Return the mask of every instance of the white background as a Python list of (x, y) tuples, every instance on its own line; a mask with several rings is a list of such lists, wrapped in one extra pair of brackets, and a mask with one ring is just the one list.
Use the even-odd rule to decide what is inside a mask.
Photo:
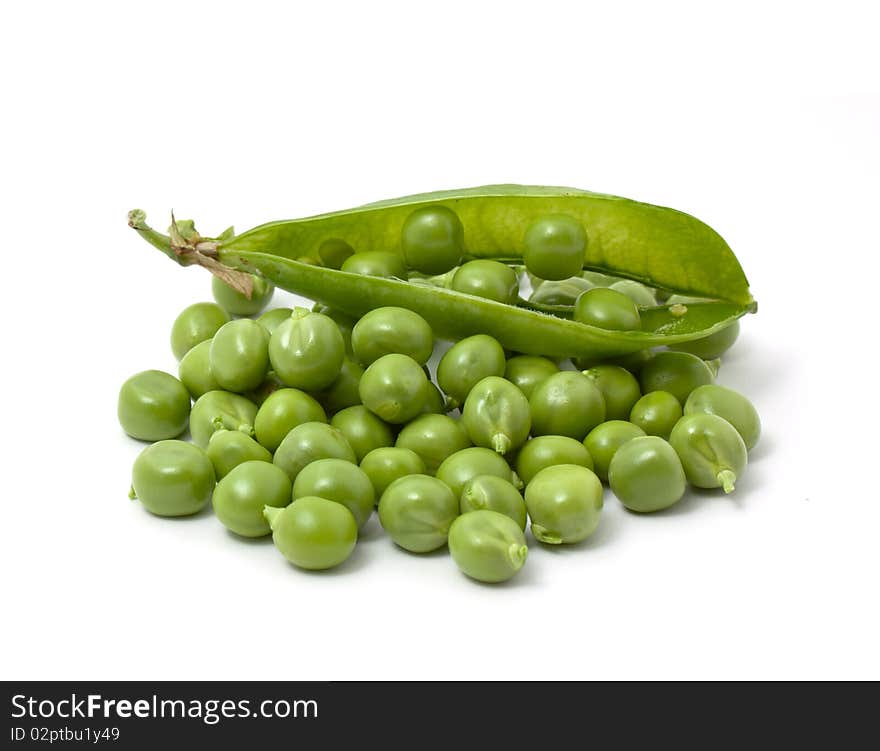
[[(2, 588), (2, 678), (275, 678), (878, 678), (878, 423), (877, 326), (880, 105), (875, 28), (864, 4), (772, 3), (535, 3), (9, 3), (0, 10), (2, 247)], [(395, 549), (374, 520), (352, 559), (337, 571), (309, 575), (287, 565), (270, 543), (234, 540), (209, 514), (177, 521), (154, 518), (126, 498), (131, 464), (141, 446), (121, 433), (114, 414), (118, 386), (130, 373), (153, 367), (174, 371), (167, 333), (178, 310), (209, 295), (209, 277), (199, 269), (180, 270), (126, 228), (125, 213), (137, 205), (161, 228), (172, 208), (210, 234), (416, 192), (494, 182), (572, 185), (682, 208), (719, 229), (740, 257), (760, 306), (722, 367), (720, 382), (748, 393), (762, 414), (766, 431), (734, 496), (692, 495), (670, 512), (645, 518), (625, 514), (609, 494), (599, 532), (583, 546), (558, 550), (534, 548), (523, 574), (507, 586), (490, 588), (467, 581), (444, 554), (415, 557)]]

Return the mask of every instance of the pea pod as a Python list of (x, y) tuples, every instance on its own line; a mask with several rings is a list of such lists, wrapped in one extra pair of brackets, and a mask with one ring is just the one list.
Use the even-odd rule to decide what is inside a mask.
[[(267, 223), (244, 233), (215, 240), (173, 230), (171, 239), (147, 227), (143, 211), (130, 212), (129, 222), (142, 236), (182, 265), (200, 264), (219, 277), (248, 291), (252, 279), (240, 271), (257, 272), (280, 287), (358, 317), (379, 306), (399, 306), (418, 312), (440, 337), (458, 339), (481, 332), (493, 336), (510, 351), (559, 357), (620, 355), (651, 347), (689, 341), (713, 334), (756, 307), (745, 276), (731, 249), (715, 231), (686, 213), (621, 198), (565, 188), (493, 186), (413, 196), (304, 219)], [(343, 241), (357, 253), (379, 251), (403, 253), (402, 230), (410, 215), (428, 206), (454, 212), (463, 226), (463, 260), (487, 258), (521, 266), (523, 262), (523, 245), (528, 228), (543, 217), (561, 215), (579, 222), (588, 237), (582, 266), (681, 294), (697, 295), (719, 301), (690, 306), (657, 306), (643, 314), (641, 331), (610, 331), (532, 310), (429, 285), (414, 284), (395, 278), (368, 277), (314, 264), (321, 246), (329, 240)]]

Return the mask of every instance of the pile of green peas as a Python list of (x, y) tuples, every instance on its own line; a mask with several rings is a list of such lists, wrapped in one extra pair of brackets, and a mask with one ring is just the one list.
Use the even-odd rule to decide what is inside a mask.
[[(178, 362), (178, 377), (155, 369), (136, 374), (123, 383), (118, 399), (118, 421), (129, 436), (150, 443), (133, 463), (131, 495), (157, 516), (195, 515), (210, 503), (218, 520), (239, 537), (272, 536), (279, 551), (298, 568), (320, 570), (340, 565), (350, 556), (374, 509), (394, 544), (415, 554), (448, 547), (455, 564), (469, 577), (484, 582), (505, 582), (522, 569), (528, 554), (525, 528), (542, 545), (574, 544), (589, 538), (600, 523), (605, 483), (629, 511), (647, 513), (668, 508), (681, 500), (688, 485), (732, 492), (760, 435), (760, 419), (747, 397), (715, 383), (719, 357), (737, 340), (738, 324), (688, 345), (600, 362), (566, 362), (505, 351), (496, 339), (480, 334), (455, 342), (440, 356), (433, 378), (429, 366), (438, 342), (424, 318), (406, 308), (378, 307), (357, 320), (321, 306), (266, 310), (275, 291), (270, 283), (257, 277), (250, 299), (213, 279), (214, 303), (195, 303), (180, 313), (171, 328), (171, 349)], [(586, 237), (566, 216), (537, 221), (527, 232), (523, 254), (535, 304), (571, 306), (575, 320), (612, 330), (638, 330), (640, 307), (656, 305), (663, 295), (637, 282), (580, 270)], [(382, 252), (341, 253), (341, 269), (367, 275), (404, 277), (412, 269), (421, 274), (449, 274), (457, 291), (507, 303), (517, 298), (520, 278), (510, 266), (491, 260), (461, 261), (461, 225), (447, 208), (417, 209), (403, 227), (403, 256)], [(692, 299), (669, 297), (664, 302), (686, 305)]]

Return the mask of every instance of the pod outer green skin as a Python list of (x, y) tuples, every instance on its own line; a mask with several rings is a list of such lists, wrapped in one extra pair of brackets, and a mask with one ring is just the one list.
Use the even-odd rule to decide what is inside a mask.
[[(129, 213), (129, 222), (145, 239), (182, 265), (201, 264), (216, 274), (229, 274), (229, 267), (260, 273), (280, 287), (358, 317), (380, 306), (400, 306), (422, 314), (438, 337), (458, 339), (481, 332), (495, 336), (508, 350), (557, 357), (622, 355), (642, 349), (701, 338), (714, 333), (756, 307), (740, 264), (726, 243), (709, 227), (685, 213), (621, 198), (572, 189), (506, 185), (418, 195), (304, 219), (269, 223), (237, 236), (214, 240), (190, 239), (184, 247), (146, 226), (144, 213), (138, 210)], [(689, 307), (683, 316), (663, 305), (642, 312), (642, 331), (609, 331), (542, 313), (429, 285), (416, 285), (402, 280), (367, 277), (315, 265), (320, 245), (327, 240), (343, 240), (358, 252), (387, 249), (399, 253), (402, 224), (412, 211), (425, 205), (443, 205), (455, 211), (464, 225), (465, 246), (472, 256), (521, 263), (521, 248), (526, 229), (535, 219), (551, 214), (566, 214), (581, 221), (589, 237), (585, 265), (671, 291), (723, 300)]]

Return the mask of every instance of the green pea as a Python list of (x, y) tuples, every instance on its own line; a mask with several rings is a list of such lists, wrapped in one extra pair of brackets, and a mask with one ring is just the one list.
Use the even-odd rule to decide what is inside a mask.
[(717, 415), (728, 421), (738, 431), (746, 446), (747, 450), (751, 450), (758, 442), (761, 431), (761, 422), (755, 407), (745, 396), (733, 390), (713, 384), (698, 387), (691, 392), (684, 406), (684, 415), (705, 413)]
[(647, 435), (668, 438), (674, 426), (682, 416), (682, 407), (676, 397), (665, 391), (653, 391), (641, 397), (632, 408), (630, 415), (630, 422), (642, 429)]
[(634, 280), (623, 279), (608, 286), (611, 289), (623, 293), (639, 307), (652, 307), (658, 305), (653, 291), (649, 287)]
[(510, 482), (516, 486), (521, 487), (521, 483), (504, 458), (490, 449), (479, 447), (469, 447), (456, 452), (445, 459), (437, 469), (436, 477), (450, 487), (455, 497), (459, 499), (465, 485), (471, 480), (480, 475), (492, 475), (500, 477)]
[(355, 519), (358, 529), (361, 529), (371, 516), (376, 500), (375, 492), (371, 481), (365, 472), (356, 465), (344, 460), (330, 458), (315, 461), (306, 466), (296, 477), (292, 490), (294, 500), (306, 496), (316, 496), (342, 504), (351, 512)]
[(573, 306), (581, 293), (594, 287), (592, 283), (579, 276), (575, 276), (570, 278), (556, 281), (543, 281), (534, 288), (529, 300), (533, 303), (544, 305)]
[(210, 366), (212, 375), (222, 389), (239, 393), (257, 388), (264, 380), (269, 368), (269, 336), (266, 330), (253, 319), (238, 319), (225, 324), (213, 337), (209, 354)]
[(554, 435), (543, 435), (530, 440), (521, 448), (516, 461), (516, 470), (523, 483), (527, 486), (540, 471), (548, 467), (564, 464), (579, 465), (593, 470), (593, 460), (584, 443), (566, 436)]
[(320, 404), (310, 395), (298, 389), (284, 388), (275, 391), (267, 397), (257, 412), (254, 422), (255, 435), (258, 442), (271, 452), (275, 451), (289, 432), (299, 425), (310, 422), (327, 422), (326, 413)]
[(330, 421), (331, 425), (343, 433), (354, 451), (358, 462), (362, 460), (364, 456), (375, 448), (388, 447), (394, 445), (394, 436), (390, 426), (362, 405), (356, 405), (337, 412)]
[(174, 517), (195, 514), (202, 510), (210, 499), (215, 483), (214, 471), (210, 460), (203, 450), (191, 444), (177, 440), (162, 440), (147, 447), (139, 455), (133, 465), (131, 498), (138, 498), (147, 510), (158, 516)]
[(584, 375), (591, 379), (602, 394), (606, 409), (605, 420), (627, 420), (633, 407), (641, 396), (641, 392), (638, 380), (626, 369), (615, 365), (598, 365), (584, 371)]
[(353, 350), (351, 341), (352, 331), (357, 319), (350, 316), (335, 309), (316, 303), (313, 307), (312, 312), (323, 314), (332, 320), (337, 326), (344, 341), (346, 356), (353, 356)]
[(273, 457), (273, 463), (285, 471), (293, 483), (296, 479), (298, 474), (309, 464), (320, 459), (331, 458), (342, 459), (356, 464), (355, 453), (341, 431), (325, 423), (319, 422), (307, 422), (293, 428), (281, 442)]
[(363, 405), (386, 422), (397, 424), (405, 423), (420, 414), (428, 397), (429, 383), (420, 365), (410, 357), (400, 354), (388, 354), (373, 362), (365, 371), (360, 381), (359, 392)]
[(218, 429), (239, 430), (249, 435), (255, 434), (253, 426), (257, 412), (257, 405), (241, 395), (219, 390), (207, 392), (194, 403), (190, 416), (190, 432), (193, 442), (201, 448), (206, 448), (213, 433)]
[(589, 282), (595, 287), (608, 287), (612, 284), (622, 280), (618, 277), (590, 270), (585, 270), (581, 272), (580, 277)]
[(669, 441), (681, 461), (688, 482), (697, 487), (704, 488), (722, 487), (726, 494), (734, 490), (737, 479), (742, 476), (747, 464), (747, 448), (736, 428), (723, 418), (715, 414), (695, 413), (681, 418), (672, 431)]
[(503, 378), (496, 376), (490, 376), (479, 381), (468, 394), (462, 410), (462, 422), (471, 440), (475, 445), (493, 449), (501, 455), (516, 449), (527, 441), (531, 425), (529, 402), (518, 388)]
[(478, 259), (463, 264), (455, 271), (451, 284), (451, 288), (456, 291), (507, 304), (512, 304), (516, 302), (519, 291), (519, 283), (516, 272), (510, 267), (497, 261), (485, 259)]
[(367, 251), (354, 254), (341, 265), (341, 271), (368, 276), (391, 278), (406, 279), (407, 275), (405, 260), (396, 253), (381, 251)]
[(496, 340), (486, 335), (475, 335), (461, 340), (448, 349), (439, 361), (437, 369), (437, 383), (446, 394), (453, 408), (463, 404), (470, 390), (482, 379), (489, 376), (503, 376), (506, 365), (504, 350)]
[(520, 491), (509, 481), (493, 475), (481, 475), (472, 479), (464, 486), (460, 498), (460, 510), (462, 514), (481, 509), (487, 509), (503, 514), (513, 520), (521, 530), (525, 529), (527, 518), (526, 506)]
[(708, 365), (697, 356), (684, 352), (663, 351), (657, 353), (650, 361), (645, 364), (640, 373), (640, 382), (643, 393), (662, 390), (671, 393), (682, 405), (691, 392), (699, 386), (714, 382), (714, 374)]
[(432, 476), (416, 474), (400, 478), (391, 483), (382, 494), (378, 507), (379, 518), (382, 526), (396, 544), (411, 552), (422, 553), (433, 551), (446, 544), (449, 528), (459, 513), (459, 502), (447, 485)]
[(147, 370), (132, 376), (124, 382), (119, 392), (117, 414), (121, 426), (128, 435), (139, 440), (152, 441), (174, 438), (185, 431), (190, 413), (190, 396), (185, 386), (170, 374), (156, 370)]
[(351, 512), (342, 504), (318, 497), (308, 496), (298, 499), (283, 509), (268, 506), (264, 507), (264, 514), (271, 528), (275, 545), (288, 561), (301, 568), (309, 570), (324, 570), (340, 565), (351, 555), (357, 543), (357, 525)]
[(336, 323), (326, 315), (311, 312), (304, 308), (296, 308), (292, 316), (278, 327), (271, 337), (269, 343), (269, 357), (273, 370), (286, 385), (308, 391), (317, 391), (330, 386), (340, 373), (345, 353), (345, 343)]
[(209, 339), (194, 346), (181, 358), (178, 368), (179, 378), (193, 399), (197, 399), (209, 391), (221, 389), (210, 369), (210, 356), (211, 340)]
[(720, 330), (703, 338), (671, 345), (670, 349), (677, 351), (687, 352), (706, 360), (718, 358), (733, 346), (739, 336), (741, 323), (737, 320)]
[(252, 461), (272, 462), (272, 454), (250, 436), (240, 431), (222, 429), (215, 432), (210, 438), (206, 451), (213, 465), (217, 479), (221, 479), (237, 466), (245, 462)]
[(283, 471), (267, 461), (256, 460), (240, 463), (219, 481), (213, 495), (212, 502), (215, 515), (226, 528), (238, 535), (249, 538), (264, 537), (272, 531), (263, 513), (264, 507), (284, 508), (291, 502), (291, 482)]
[(528, 271), (545, 280), (559, 280), (574, 276), (582, 271), (587, 243), (587, 236), (581, 223), (568, 215), (551, 215), (533, 222), (527, 229), (523, 245), (523, 260)]
[(396, 439), (395, 446), (412, 450), (423, 460), (425, 469), (421, 470), (422, 473), (434, 474), (445, 459), (456, 452), (472, 445), (465, 429), (460, 421), (443, 414), (425, 414), (415, 418), (402, 429)]
[(270, 370), (267, 374), (265, 380), (257, 387), (244, 393), (245, 396), (259, 406), (262, 406), (265, 402), (273, 393), (286, 387), (280, 380), (274, 372)]
[(429, 381), (428, 386), (428, 390), (425, 403), (422, 410), (422, 414), (429, 414), (444, 415), (447, 411), (446, 400), (443, 394), (435, 384)]
[(281, 307), (266, 311), (255, 320), (267, 331), (267, 333), (271, 336), (277, 328), (289, 318), (293, 313), (293, 309), (285, 307)]
[(537, 385), (559, 371), (558, 366), (550, 359), (537, 356), (520, 355), (508, 359), (505, 368), (504, 377), (518, 387), (528, 399)]
[(194, 347), (200, 343), (211, 339), (220, 328), (230, 320), (228, 314), (219, 306), (213, 303), (202, 302), (191, 305), (184, 309), (176, 318), (171, 328), (171, 348), (176, 359), (180, 360)]
[(633, 438), (645, 436), (645, 432), (635, 424), (622, 420), (617, 419), (604, 422), (594, 428), (587, 436), (583, 442), (589, 452), (594, 464), (593, 469), (602, 482), (608, 482), (608, 470), (611, 460), (618, 449), (624, 444)]
[(419, 208), (412, 212), (404, 222), (401, 234), (401, 245), (407, 266), (420, 272), (431, 275), (442, 274), (459, 265), (464, 251), (463, 228), (460, 220), (456, 214), (448, 208), (438, 205)]
[(433, 350), (433, 333), (425, 319), (408, 309), (396, 307), (382, 307), (370, 311), (357, 322), (352, 331), (352, 346), (354, 354), (358, 361), (367, 366), (386, 354), (397, 353), (407, 355), (420, 364), (425, 364), (431, 357)]
[(274, 293), (274, 285), (266, 279), (255, 275), (251, 275), (253, 282), (253, 290), (250, 298), (232, 288), (217, 276), (212, 277), (212, 293), (217, 303), (231, 315), (242, 316), (248, 316), (260, 313), (270, 302)]
[(361, 462), (360, 467), (368, 476), (375, 491), (376, 499), (380, 498), (385, 489), (395, 480), (409, 475), (422, 474), (426, 472), (425, 465), (420, 456), (410, 449), (395, 447), (388, 447), (375, 449), (367, 454)]
[(545, 468), (536, 475), (526, 487), (525, 500), (531, 523), (532, 534), (538, 541), (549, 544), (577, 543), (589, 537), (597, 528), (603, 504), (603, 489), (598, 477), (589, 469), (580, 465), (564, 464)]
[(630, 439), (616, 450), (609, 464), (608, 477), (611, 489), (628, 510), (645, 513), (662, 510), (676, 504), (683, 497), (686, 487), (685, 474), (678, 456), (673, 448), (661, 437), (649, 435)]
[(637, 306), (628, 296), (619, 291), (608, 288), (596, 287), (581, 294), (576, 301), (574, 311), (574, 320), (586, 324), (609, 330), (622, 331), (636, 331), (641, 329), (641, 320)]
[(469, 577), (486, 583), (497, 583), (509, 580), (523, 567), (527, 557), (528, 549), (522, 530), (509, 517), (491, 510), (476, 510), (459, 516), (450, 527), (448, 541), (450, 553), (458, 568)]
[(605, 406), (602, 394), (593, 381), (581, 373), (568, 371), (562, 371), (549, 377), (536, 386), (529, 400), (532, 423), (532, 434), (536, 436), (545, 435), (562, 435), (581, 441), (592, 428), (605, 420)]
[(572, 358), (575, 368), (582, 371), (588, 370), (598, 365), (615, 365), (624, 368), (634, 375), (638, 375), (645, 364), (652, 359), (654, 354), (651, 349), (637, 351), (633, 353), (612, 358), (580, 357)]
[(365, 369), (358, 363), (345, 356), (338, 376), (327, 389), (319, 394), (319, 399), (328, 413), (334, 413), (345, 408), (360, 404), (359, 384)]
[(336, 269), (340, 269), (349, 258), (354, 255), (354, 250), (349, 243), (337, 238), (332, 238), (323, 241), (318, 249), (318, 256), (324, 266)]

